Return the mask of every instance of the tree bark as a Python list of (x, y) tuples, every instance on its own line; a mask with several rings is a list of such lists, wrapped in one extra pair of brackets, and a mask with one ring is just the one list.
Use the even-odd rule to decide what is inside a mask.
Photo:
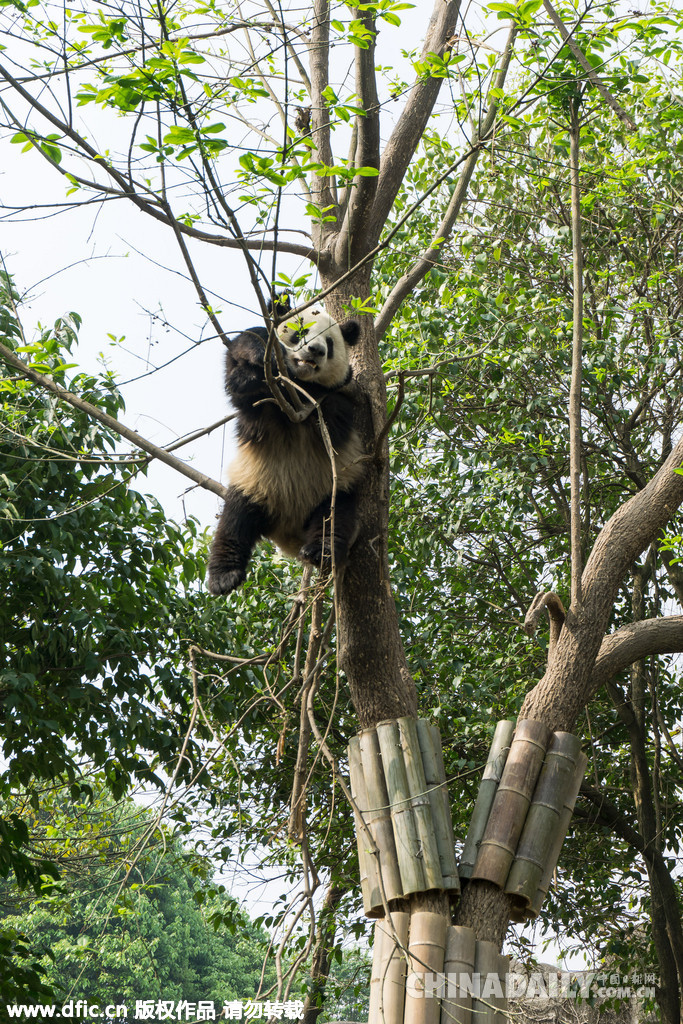
[(578, 612), (569, 611), (559, 638), (554, 657), (543, 678), (525, 698), (520, 717), (541, 720), (553, 730), (572, 731), (579, 715), (595, 692), (594, 669), (618, 589), (636, 559), (671, 518), (683, 500), (683, 476), (676, 472), (683, 461), (683, 443), (682, 439), (646, 487), (631, 498), (613, 515), (598, 536), (582, 576), (583, 604)]
[[(360, 410), (359, 424), (367, 454), (367, 468), (359, 494), (359, 537), (353, 548), (338, 588), (338, 635), (340, 663), (345, 672), (361, 728), (369, 728), (386, 719), (417, 715), (417, 694), (406, 660), (400, 633), (397, 611), (390, 584), (388, 557), (389, 467), (386, 436), (378, 452), (375, 447), (386, 421), (386, 389), (371, 317), (365, 315), (361, 320), (361, 338), (354, 350), (354, 372), (359, 388), (365, 400)], [(347, 316), (350, 295), (369, 296), (369, 268), (363, 268), (363, 273), (331, 294), (327, 302), (331, 314), (340, 320)]]

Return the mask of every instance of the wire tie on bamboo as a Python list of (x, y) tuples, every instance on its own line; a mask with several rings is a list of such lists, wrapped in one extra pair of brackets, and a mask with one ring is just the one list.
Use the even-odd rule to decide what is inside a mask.
[(405, 951), (408, 946), (408, 939), (410, 915), (406, 912), (391, 912), (389, 922), (384, 919), (375, 923), (370, 996), (369, 1021), (376, 1021), (382, 1024), (403, 1024), (405, 996), (406, 962)]
[(514, 907), (513, 918), (523, 920), (532, 901), (535, 897), (544, 871), (550, 866), (553, 871), (556, 864), (551, 862), (551, 855), (564, 807), (571, 790), (580, 753), (580, 739), (568, 732), (556, 732), (552, 736), (531, 802), (505, 887), (505, 892), (510, 896)]
[(410, 973), (407, 980), (404, 1019), (402, 1024), (440, 1024), (441, 993), (443, 988), (443, 975), (446, 938), (448, 923), (444, 915), (426, 911), (417, 911), (410, 915), (409, 950)]
[(470, 825), (461, 856), (459, 867), (459, 875), (468, 879), (472, 874), (481, 841), (483, 837), (493, 802), (507, 758), (515, 726), (514, 721), (504, 720), (497, 723), (486, 764), (483, 773), (471, 819)]
[(496, 793), (471, 877), (489, 881), (503, 889), (511, 866), (551, 734), (547, 726), (537, 720), (524, 720), (518, 723)]

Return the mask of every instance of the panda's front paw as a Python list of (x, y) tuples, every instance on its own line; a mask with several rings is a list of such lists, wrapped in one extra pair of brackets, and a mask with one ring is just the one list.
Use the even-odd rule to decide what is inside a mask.
[(298, 556), (301, 561), (307, 563), (324, 570), (331, 568), (331, 549), (329, 544), (316, 540), (303, 545), (300, 550)]
[(246, 577), (246, 573), (242, 570), (209, 570), (207, 585), (209, 592), (216, 596), (227, 595), (240, 586)]
[[(331, 544), (327, 541), (323, 542), (316, 540), (306, 543), (300, 550), (298, 556), (301, 561), (312, 565), (324, 572), (331, 572), (333, 564)], [(338, 570), (346, 561), (349, 551), (338, 543), (335, 547), (335, 563)]]

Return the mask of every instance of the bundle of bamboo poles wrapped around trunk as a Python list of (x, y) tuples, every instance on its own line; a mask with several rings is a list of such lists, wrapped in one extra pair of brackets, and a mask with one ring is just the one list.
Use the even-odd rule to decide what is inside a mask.
[(503, 1024), (507, 1006), (505, 993), (508, 963), (493, 943), (477, 940), (472, 929), (449, 925), (444, 915), (424, 910), (405, 911), (392, 908), (392, 902), (429, 889), (459, 895), (460, 879), (487, 879), (509, 894), (513, 920), (524, 921), (538, 916), (559, 856), (587, 762), (576, 736), (563, 732), (552, 733), (538, 721), (500, 722), (496, 728), (458, 870), (439, 730), (425, 721), (404, 718), (381, 723), (353, 738), (348, 749), (364, 910), (376, 919), (369, 1020), (383, 1024)]
[(539, 913), (551, 881), (568, 828), (587, 762), (576, 736), (565, 732), (552, 733), (540, 722), (528, 720), (516, 724), (506, 721), (498, 723), (480, 788), (460, 863), (460, 873), (463, 878), (484, 879), (495, 884), (510, 896), (513, 920), (523, 921), (535, 918)]
[(375, 924), (369, 1022), (383, 1024), (504, 1024), (507, 1010), (506, 981), (509, 964), (508, 959), (500, 955), (494, 943), (476, 940), (472, 928), (449, 926), (442, 915), (428, 912), (405, 913), (394, 912)]
[(460, 889), (456, 863), (454, 839), (439, 730), (425, 721), (402, 718), (378, 724), (376, 728), (365, 730), (351, 740), (348, 750), (352, 794), (356, 805), (356, 828), (361, 884), (365, 913), (370, 917), (384, 917), (383, 887), (386, 902), (431, 889), (458, 894)]

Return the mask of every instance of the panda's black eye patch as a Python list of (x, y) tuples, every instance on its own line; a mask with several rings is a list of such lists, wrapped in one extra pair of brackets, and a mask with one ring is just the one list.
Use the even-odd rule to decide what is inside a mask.
[(334, 347), (334, 339), (330, 336), (326, 336), (325, 340), (327, 345), (327, 357), (330, 361), (333, 357)]

